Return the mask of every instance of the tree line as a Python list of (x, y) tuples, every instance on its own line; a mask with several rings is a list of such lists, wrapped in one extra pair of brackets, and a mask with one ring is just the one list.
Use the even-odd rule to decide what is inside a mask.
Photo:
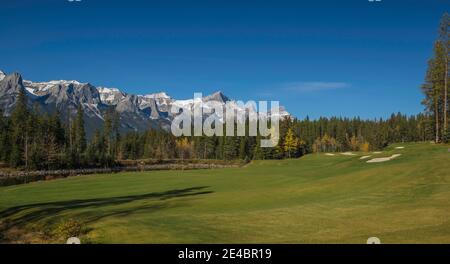
[(48, 170), (66, 168), (112, 167), (117, 165), (117, 161), (124, 160), (153, 159), (161, 160), (168, 159), (198, 159), (241, 160), (296, 158), (308, 153), (319, 152), (352, 151), (368, 151), (381, 149), (391, 143), (432, 140), (434, 136), (433, 116), (425, 114), (410, 116), (395, 113), (389, 119), (365, 120), (358, 118), (320, 118), (312, 121), (308, 117), (302, 120), (287, 118), (280, 121), (280, 134), (278, 146), (273, 148), (261, 148), (260, 143), (263, 136), (225, 136), (177, 137), (161, 129), (150, 129), (142, 133), (132, 132), (121, 135), (119, 131), (119, 114), (112, 110), (105, 112), (103, 127), (96, 130), (91, 139), (87, 139), (84, 125), (83, 110), (79, 106), (75, 118), (64, 123), (58, 112), (51, 114), (40, 114), (38, 109), (29, 109), (25, 92), (21, 91), (11, 116), (6, 117), (0, 112), (0, 160), (12, 167), (34, 170)]

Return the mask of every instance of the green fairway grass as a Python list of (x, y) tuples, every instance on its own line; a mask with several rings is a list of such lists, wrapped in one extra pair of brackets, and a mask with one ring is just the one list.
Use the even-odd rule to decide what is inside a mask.
[[(375, 236), (381, 239), (382, 243), (450, 243), (450, 146), (425, 143), (391, 145), (380, 154), (356, 153), (356, 156), (312, 154), (296, 160), (255, 161), (241, 168), (205, 170), (135, 172), (106, 175), (90, 175), (0, 188), (0, 220), (9, 229), (14, 228), (23, 237), (37, 236), (64, 219), (73, 219), (85, 223), (87, 230), (81, 239), (92, 243), (365, 243), (367, 238)], [(403, 154), (396, 159), (382, 163), (367, 164), (360, 156), (387, 157), (393, 154)], [(47, 242), (59, 242), (50, 238)], [(405, 149), (395, 149), (403, 145)]]

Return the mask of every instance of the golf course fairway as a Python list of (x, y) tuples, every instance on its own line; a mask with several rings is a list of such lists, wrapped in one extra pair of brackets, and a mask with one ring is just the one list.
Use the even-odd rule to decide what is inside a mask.
[[(363, 244), (370, 237), (379, 237), (382, 243), (450, 243), (450, 146), (427, 143), (393, 144), (380, 153), (327, 154), (323, 153), (307, 155), (299, 159), (260, 161), (254, 161), (244, 167), (207, 170), (130, 172), (107, 175), (88, 175), (0, 188), (0, 221), (2, 228), (0, 242), (33, 243), (62, 243), (50, 236), (45, 239), (62, 220), (73, 219), (83, 224), (84, 232), (80, 239), (85, 243), (354, 243)], [(367, 163), (374, 158), (392, 157), (397, 158), (383, 162)]]

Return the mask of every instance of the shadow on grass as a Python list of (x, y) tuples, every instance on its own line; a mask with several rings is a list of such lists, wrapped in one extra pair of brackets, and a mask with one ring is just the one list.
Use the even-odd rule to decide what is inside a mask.
[[(17, 226), (38, 221), (50, 217), (54, 217), (63, 212), (76, 209), (100, 208), (106, 206), (120, 205), (136, 201), (149, 200), (157, 200), (162, 201), (170, 199), (209, 194), (214, 192), (205, 190), (210, 186), (200, 186), (183, 189), (178, 189), (162, 192), (117, 197), (103, 198), (71, 200), (54, 202), (39, 203), (17, 206), (9, 208), (0, 212), (0, 219), (6, 219), (8, 227)], [(159, 210), (169, 207), (165, 202), (160, 204), (155, 204), (131, 207), (127, 209), (119, 209), (106, 212), (97, 211), (91, 214), (93, 216), (86, 219), (90, 223), (106, 217), (117, 216), (123, 216), (141, 211), (152, 211)]]

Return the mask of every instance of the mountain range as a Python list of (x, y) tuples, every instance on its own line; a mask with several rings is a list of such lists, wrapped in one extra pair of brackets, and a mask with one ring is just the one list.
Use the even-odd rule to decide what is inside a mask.
[[(17, 100), (20, 89), (25, 90), (30, 107), (34, 108), (38, 107), (40, 111), (50, 113), (58, 111), (64, 120), (68, 121), (75, 116), (79, 105), (84, 110), (86, 130), (88, 135), (92, 135), (95, 130), (102, 127), (106, 111), (111, 108), (118, 112), (120, 119), (119, 124), (121, 132), (136, 131), (140, 132), (150, 128), (158, 128), (169, 130), (171, 122), (175, 116), (170, 110), (173, 105), (186, 109), (192, 109), (201, 103), (207, 103), (224, 107), (227, 102), (237, 111), (253, 111), (252, 109), (239, 107), (236, 101), (230, 99), (219, 91), (200, 99), (177, 100), (162, 92), (144, 95), (137, 95), (124, 92), (117, 88), (97, 87), (85, 82), (62, 80), (43, 82), (35, 82), (24, 80), (19, 73), (7, 74), (0, 70), (0, 107), (6, 116), (11, 113)], [(290, 115), (280, 106), (280, 116), (286, 116)], [(222, 116), (218, 117), (223, 120)]]

